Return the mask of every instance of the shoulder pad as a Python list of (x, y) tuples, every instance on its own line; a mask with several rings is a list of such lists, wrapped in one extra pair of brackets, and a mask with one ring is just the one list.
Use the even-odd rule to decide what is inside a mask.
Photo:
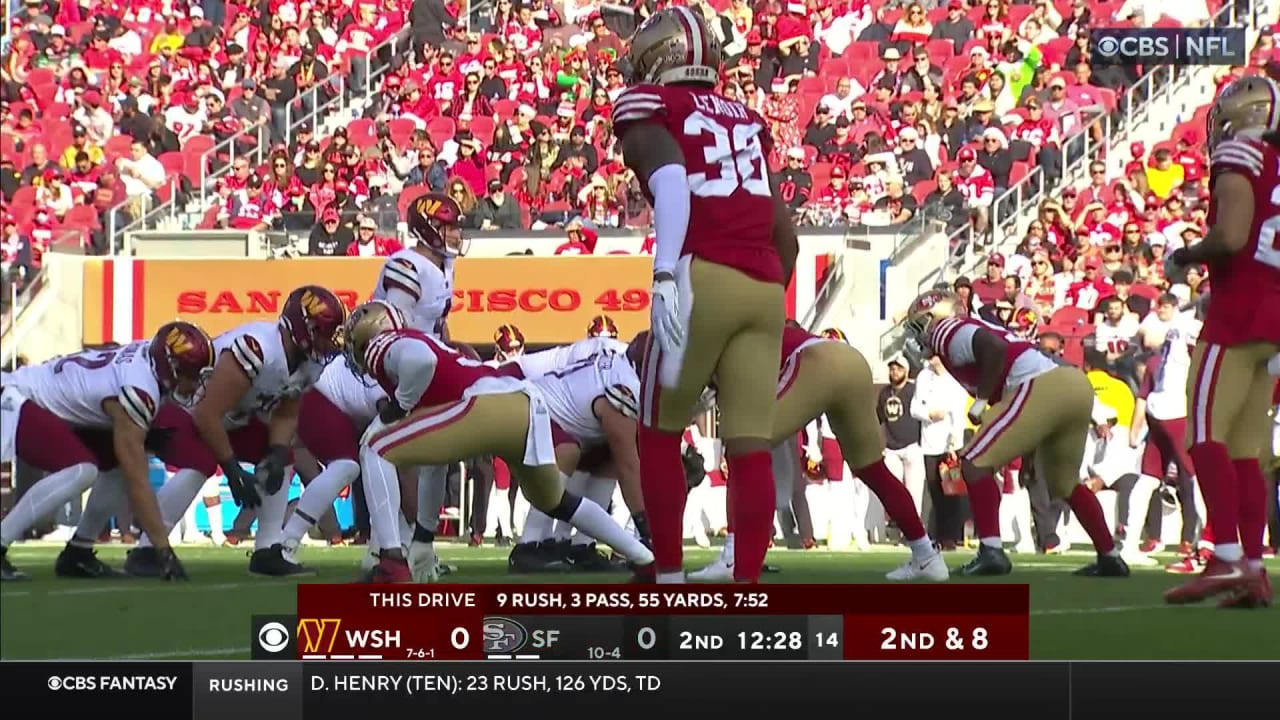
[(1238, 139), (1229, 139), (1219, 144), (1214, 150), (1210, 159), (1210, 168), (1214, 174), (1234, 172), (1252, 177), (1260, 177), (1263, 171), (1264, 161), (1264, 154), (1263, 149), (1247, 141)]
[(129, 418), (142, 429), (149, 429), (157, 411), (157, 403), (150, 393), (143, 389), (132, 385), (126, 385), (121, 390), (117, 398)]
[(235, 338), (231, 345), (230, 352), (236, 361), (251, 381), (257, 378), (266, 365), (265, 353), (258, 339), (248, 332)]
[(415, 303), (421, 298), (422, 290), (418, 269), (409, 258), (401, 256), (393, 256), (386, 261), (384, 268), (382, 284), (384, 293), (393, 289), (398, 289), (409, 294)]
[(664, 100), (657, 87), (650, 85), (642, 85), (627, 89), (615, 100), (612, 116), (612, 120), (615, 125), (642, 121), (662, 115), (665, 111)]
[(959, 318), (947, 318), (935, 323), (928, 333), (928, 345), (934, 349), (934, 351), (940, 354), (945, 352), (951, 337), (965, 323)]
[(365, 367), (368, 373), (375, 378), (382, 377), (385, 370), (383, 364), (390, 345), (399, 337), (398, 332), (384, 332), (374, 337), (369, 343), (365, 352)]

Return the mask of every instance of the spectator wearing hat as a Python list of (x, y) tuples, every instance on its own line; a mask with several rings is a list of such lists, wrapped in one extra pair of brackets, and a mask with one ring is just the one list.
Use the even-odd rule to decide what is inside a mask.
[(917, 202), (913, 196), (905, 192), (903, 179), (899, 176), (893, 175), (888, 178), (885, 183), (886, 194), (875, 201), (874, 209), (885, 213), (889, 219), (889, 223), (893, 225), (905, 223), (914, 218), (917, 210)]
[[(448, 167), (443, 160), (438, 158), (435, 148), (431, 143), (428, 135), (425, 145), (418, 148), (415, 153), (417, 158), (410, 158), (407, 154), (405, 159), (412, 159), (417, 161), (409, 171), (404, 182), (405, 186), (424, 185), (428, 187), (431, 192), (443, 192), (449, 181)], [(466, 180), (459, 178), (457, 182), (467, 187), (468, 194), (474, 199), (474, 194)]]
[(917, 513), (922, 511), (925, 475), (923, 454), (921, 450), (921, 420), (912, 410), (923, 411), (922, 407), (914, 401), (916, 393), (916, 385), (909, 377), (910, 365), (901, 352), (888, 359), (889, 382), (878, 392), (876, 410), (885, 441), (885, 461), (890, 470), (903, 482), (913, 499)]
[(578, 201), (582, 218), (596, 227), (621, 227), (625, 208), (607, 180), (599, 175), (593, 175), (585, 188), (579, 192)]
[(898, 165), (900, 169), (905, 183), (911, 185), (931, 179), (935, 173), (929, 154), (922, 146), (919, 132), (914, 127), (906, 126), (898, 134)]
[(193, 93), (183, 93), (172, 106), (163, 111), (163, 126), (173, 133), (179, 143), (184, 143), (192, 137), (205, 132), (210, 129), (210, 120), (208, 111), (197, 95)]
[(479, 199), (476, 205), (476, 220), (480, 230), (516, 230), (522, 227), (521, 213), (520, 208), (514, 199), (508, 196), (500, 179), (494, 178), (487, 181), (487, 191), (483, 198)]
[(84, 92), (81, 96), (77, 107), (72, 111), (71, 120), (77, 123), (85, 129), (88, 141), (99, 146), (105, 145), (106, 141), (115, 134), (115, 121), (111, 114), (104, 108), (102, 95), (96, 90), (91, 89)]
[(832, 140), (835, 135), (835, 120), (831, 111), (827, 106), (820, 104), (815, 108), (814, 114), (805, 129), (803, 140), (803, 144), (816, 148), (820, 148)]
[(1004, 281), (1005, 257), (999, 253), (992, 253), (987, 258), (984, 277), (973, 280), (973, 292), (983, 304), (990, 304), (1003, 295), (1004, 291)]
[(240, 230), (259, 232), (268, 230), (279, 213), (279, 209), (264, 190), (264, 180), (254, 173), (248, 179), (244, 188), (232, 192), (224, 204), (220, 213), (220, 221), (223, 227)]
[(259, 95), (259, 89), (257, 81), (252, 78), (246, 78), (242, 83), (242, 91), (239, 97), (227, 103), (231, 115), (239, 120), (243, 131), (258, 130), (254, 134), (257, 143), (265, 145), (271, 129), (272, 112), (271, 107), (265, 99)]
[(1046, 116), (1058, 123), (1059, 129), (1063, 138), (1071, 138), (1084, 129), (1084, 122), (1079, 105), (1066, 95), (1066, 80), (1060, 76), (1055, 76), (1048, 81), (1049, 99), (1044, 105), (1044, 111)]
[(786, 205), (793, 213), (799, 210), (809, 199), (813, 190), (812, 176), (805, 166), (805, 151), (800, 147), (792, 147), (787, 152), (787, 160), (785, 166), (774, 175), (772, 185), (776, 189)]
[(1013, 164), (1013, 157), (1008, 147), (1008, 140), (1000, 128), (991, 127), (984, 130), (981, 137), (982, 145), (978, 153), (978, 163), (991, 175), (996, 194), (1001, 195), (1008, 189), (1010, 176)]
[(312, 228), (309, 239), (309, 255), (317, 257), (332, 257), (349, 255), (348, 250), (355, 242), (354, 234), (351, 228), (341, 223), (340, 214), (334, 209), (328, 208), (321, 214), (320, 222), (315, 224)]
[(566, 241), (556, 248), (554, 255), (588, 255), (593, 254), (598, 241), (598, 233), (592, 228), (583, 222), (581, 218), (575, 218), (565, 226)]
[(943, 19), (934, 24), (929, 38), (936, 40), (951, 40), (954, 47), (954, 53), (958, 55), (962, 52), (964, 45), (975, 36), (975, 28), (973, 23), (966, 15), (966, 8), (963, 0), (948, 0), (946, 4), (947, 12)]
[(347, 246), (346, 255), (354, 257), (387, 257), (402, 249), (402, 244), (392, 238), (378, 236), (378, 223), (374, 218), (363, 214), (358, 220), (355, 242)]
[(881, 57), (882, 68), (871, 78), (871, 85), (875, 87), (885, 85), (895, 93), (898, 91), (905, 73), (902, 67), (902, 54), (896, 47), (890, 46), (882, 50)]
[(1094, 256), (1083, 259), (1083, 278), (1075, 282), (1067, 289), (1066, 298), (1066, 304), (1092, 312), (1096, 309), (1100, 300), (1104, 297), (1112, 295), (1114, 291), (1109, 282), (1102, 273), (1102, 263), (1099, 257)]
[(220, 35), (220, 26), (206, 21), (204, 10), (200, 7), (193, 7), (188, 11), (187, 16), (191, 28), (185, 35), (183, 45), (187, 47), (195, 47), (206, 48)]
[(35, 204), (39, 207), (48, 208), (59, 220), (75, 205), (70, 186), (65, 183), (62, 168), (50, 167), (44, 171), (40, 178), (40, 182), (35, 189)]
[(994, 113), (995, 105), (990, 99), (979, 96), (974, 99), (970, 106), (970, 114), (966, 121), (969, 140), (981, 143), (985, 132), (990, 129), (999, 129)]
[(1051, 183), (1055, 184), (1062, 173), (1063, 158), (1060, 147), (1061, 137), (1057, 123), (1045, 116), (1041, 101), (1037, 97), (1031, 96), (1024, 101), (1025, 119), (1013, 126), (1011, 132), (1011, 149), (1017, 150), (1017, 143), (1025, 143), (1029, 146), (1028, 150)]
[(92, 164), (97, 165), (104, 161), (104, 153), (100, 146), (89, 141), (87, 129), (77, 124), (73, 129), (72, 143), (64, 150), (59, 163), (63, 168), (69, 170), (75, 167), (78, 155), (84, 153)]
[(995, 186), (990, 173), (977, 162), (977, 153), (971, 148), (961, 148), (957, 155), (958, 169), (955, 174), (955, 179), (958, 190), (964, 196), (976, 232), (985, 233), (989, 227), (990, 209), (995, 199)]

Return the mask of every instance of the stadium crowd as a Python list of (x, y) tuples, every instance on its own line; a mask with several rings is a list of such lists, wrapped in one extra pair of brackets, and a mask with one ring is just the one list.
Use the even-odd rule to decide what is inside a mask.
[[(648, 228), (650, 212), (638, 182), (622, 164), (610, 126), (612, 103), (626, 85), (619, 60), (631, 30), (664, 1), (640, 0), (629, 13), (599, 2), (495, 2), (476, 11), (454, 0), (264, 0), (246, 5), (218, 0), (25, 0), (11, 16), (9, 41), (0, 64), (0, 238), (6, 282), (29, 283), (54, 239), (72, 237), (92, 253), (111, 253), (118, 239), (109, 236), (155, 203), (187, 198), (213, 170), (217, 196), (200, 226), (309, 233), (311, 255), (390, 255), (402, 245), (393, 230), (407, 204), (424, 192), (444, 192), (457, 199), (473, 232), (557, 228), (569, 237), (556, 252), (592, 253), (600, 228)], [(1207, 164), (1203, 151), (1205, 107), (1153, 148), (1135, 143), (1121, 177), (1111, 177), (1104, 157), (1094, 158), (1087, 187), (1061, 187), (1064, 166), (1081, 154), (1091, 118), (1117, 112), (1137, 69), (1093, 62), (1089, 30), (1101, 26), (1192, 26), (1206, 24), (1221, 1), (939, 0), (693, 0), (726, 50), (722, 89), (764, 115), (774, 141), (768, 160), (776, 184), (801, 222), (813, 225), (901, 225), (926, 216), (992, 237), (991, 208), (1001, 194), (1040, 167), (1048, 192), (1014, 252), (987, 256), (983, 277), (959, 277), (950, 286), (981, 316), (1039, 336), (1043, 348), (1118, 381), (1115, 422), (1126, 428), (1151, 355), (1175, 321), (1211, 284), (1203, 267), (1165, 278), (1163, 254), (1204, 234)], [(362, 117), (330, 129), (295, 123), (338, 92), (364, 99)], [(1265, 28), (1247, 67), (1222, 69), (1220, 83), (1264, 66), (1276, 52), (1272, 28)], [(931, 484), (941, 487), (937, 448), (921, 447)], [(950, 514), (934, 538), (959, 542)], [(383, 43), (392, 37), (411, 40), (394, 54)]]

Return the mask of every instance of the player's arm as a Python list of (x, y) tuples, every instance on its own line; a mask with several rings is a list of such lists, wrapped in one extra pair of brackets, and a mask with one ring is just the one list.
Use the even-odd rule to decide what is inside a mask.
[(268, 430), (269, 442), (272, 447), (280, 446), (287, 447), (291, 446), (295, 437), (299, 419), (300, 397), (286, 397), (281, 399), (272, 411)]
[(691, 197), (683, 152), (671, 134), (661, 125), (644, 122), (631, 124), (621, 139), (625, 162), (648, 188), (653, 199), (653, 221), (655, 234), (654, 279), (670, 280), (681, 256), (690, 218)]
[(1229, 172), (1217, 176), (1214, 181), (1212, 201), (1215, 207), (1215, 222), (1203, 240), (1196, 244), (1177, 251), (1177, 261), (1183, 265), (1209, 263), (1231, 256), (1240, 251), (1249, 242), (1254, 216), (1254, 194), (1252, 185), (1245, 175), (1237, 172)]
[(220, 354), (205, 388), (205, 393), (192, 410), (193, 421), (202, 439), (224, 471), (230, 466), (237, 465), (233, 448), (223, 422), (224, 418), (252, 388), (252, 381), (243, 361), (238, 358), (237, 347)]
[(159, 549), (169, 548), (168, 535), (156, 497), (150, 481), (147, 455), (144, 445), (147, 431), (155, 413), (155, 402), (145, 392), (133, 387), (125, 387), (118, 398), (107, 399), (102, 406), (112, 421), (113, 447), (124, 480), (128, 499), (135, 521)]
[(989, 399), (998, 391), (1002, 376), (1008, 344), (994, 333), (983, 329), (977, 329), (972, 336), (972, 348), (975, 361), (979, 369), (980, 381), (977, 388), (975, 404), (981, 403), (984, 409)]
[(775, 249), (779, 256), (782, 265), (784, 286), (789, 285), (791, 280), (798, 255), (798, 236), (792, 218), (791, 211), (775, 186), (772, 191), (773, 201), (773, 213), (772, 238)]
[(387, 376), (396, 383), (396, 388), (380, 415), (383, 422), (389, 423), (399, 419), (415, 407), (432, 382), (437, 361), (436, 355), (425, 342), (406, 340), (399, 340), (392, 343), (387, 349), (383, 361), (383, 369)]
[(645, 508), (640, 483), (640, 468), (636, 438), (637, 424), (634, 416), (629, 416), (615, 406), (614, 401), (602, 396), (593, 401), (593, 412), (599, 420), (609, 446), (612, 458), (618, 469), (619, 475), (619, 486), (625, 503), (632, 514), (643, 512)]

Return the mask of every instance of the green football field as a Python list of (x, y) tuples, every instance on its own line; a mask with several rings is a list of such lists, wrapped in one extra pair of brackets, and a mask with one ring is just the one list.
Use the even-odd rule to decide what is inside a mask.
[[(294, 612), (295, 582), (249, 577), (244, 549), (187, 547), (180, 551), (193, 580), (187, 583), (62, 580), (53, 577), (52, 565), (58, 547), (14, 546), (12, 562), (35, 576), (33, 581), (0, 586), (0, 657), (7, 659), (247, 659), (251, 614)], [(1180, 581), (1159, 568), (1137, 568), (1128, 580), (1076, 578), (1069, 571), (1088, 562), (1089, 555), (1077, 553), (1059, 557), (1014, 555), (1015, 574), (1000, 581), (1031, 584), (1031, 657), (1043, 659), (1280, 659), (1280, 609), (1223, 611), (1212, 607), (1168, 607), (1161, 603), (1161, 592)], [(877, 583), (906, 556), (902, 549), (888, 548), (865, 553), (770, 551), (769, 562), (782, 570), (764, 577), (768, 583)], [(624, 582), (626, 575), (576, 574), (525, 576), (507, 574), (505, 549), (441, 545), (441, 557), (459, 568), (452, 581), (469, 583)], [(346, 582), (355, 576), (362, 548), (304, 548), (302, 560), (320, 571), (314, 582)], [(694, 568), (712, 559), (714, 551), (690, 549), (686, 566)], [(123, 561), (124, 547), (107, 546), (100, 556), (117, 567)], [(948, 554), (948, 565), (959, 566), (970, 556), (967, 550)], [(1280, 561), (1270, 561), (1272, 578), (1280, 574)]]

